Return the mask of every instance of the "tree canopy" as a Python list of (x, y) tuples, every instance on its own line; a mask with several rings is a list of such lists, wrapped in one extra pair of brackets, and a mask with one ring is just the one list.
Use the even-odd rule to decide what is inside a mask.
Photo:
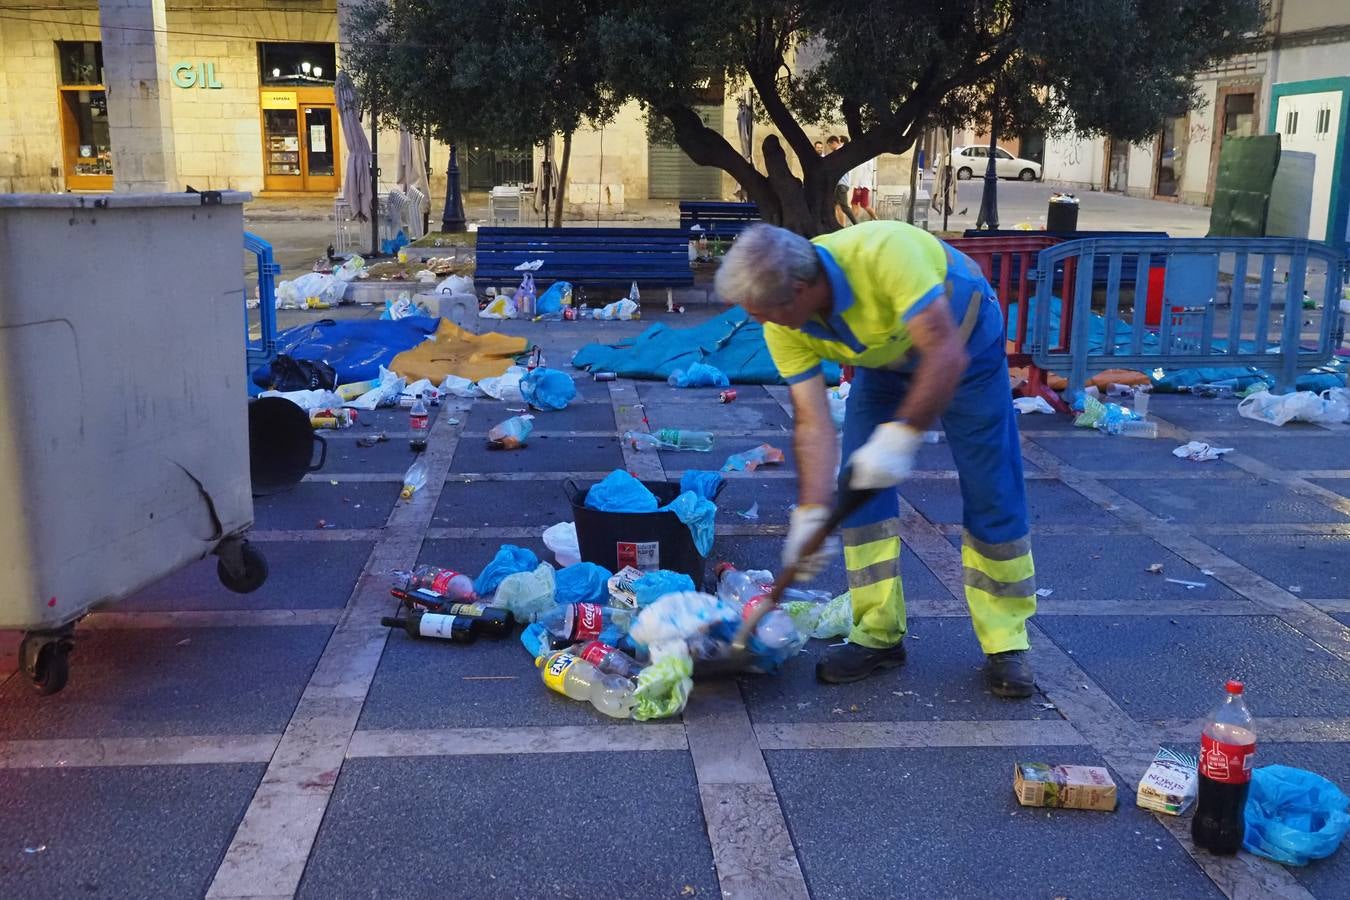
[[(1265, 20), (1264, 0), (772, 0), (726, 0), (695, 6), (658, 0), (366, 0), (355, 16), (355, 32), (343, 55), (369, 103), (404, 124), (429, 125), (442, 140), (506, 134), (521, 142), (538, 142), (586, 123), (604, 123), (623, 104), (634, 100), (664, 124), (691, 160), (728, 171), (767, 218), (809, 235), (834, 228), (832, 188), (846, 171), (881, 153), (905, 153), (928, 126), (987, 123), (995, 111), (1003, 130), (1038, 128), (1140, 140), (1157, 133), (1164, 116), (1179, 114), (1199, 102), (1193, 78), (1219, 59), (1239, 51)], [(773, 127), (759, 142), (763, 166), (745, 159), (736, 143), (704, 125), (694, 106), (709, 82), (749, 86), (760, 121)], [(808, 129), (843, 122), (850, 143), (826, 157), (816, 156)]]

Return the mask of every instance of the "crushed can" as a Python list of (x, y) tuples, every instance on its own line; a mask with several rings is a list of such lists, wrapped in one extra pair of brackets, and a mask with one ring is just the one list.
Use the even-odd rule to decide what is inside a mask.
[(732, 402), (737, 398), (737, 391), (734, 389), (727, 389), (720, 392), (718, 396), (719, 402), (724, 404)]
[(617, 374), (612, 371), (600, 371), (594, 373), (593, 378), (595, 382), (606, 382), (615, 381), (617, 378)]
[(573, 307), (567, 306), (562, 309), (562, 317), (564, 321), (575, 321), (577, 318), (577, 310)]

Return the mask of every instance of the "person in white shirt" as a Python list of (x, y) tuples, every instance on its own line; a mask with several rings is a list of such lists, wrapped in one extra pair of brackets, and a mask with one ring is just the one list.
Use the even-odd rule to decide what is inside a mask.
[[(845, 227), (850, 224), (858, 224), (849, 204), (850, 196), (850, 172), (845, 172), (835, 187), (836, 218), (840, 225)], [(846, 142), (845, 138), (832, 135), (827, 140), (827, 154), (839, 149)]]
[(865, 216), (874, 221), (877, 217), (872, 209), (871, 198), (875, 192), (876, 168), (875, 159), (869, 159), (849, 172), (851, 187), (851, 208), (855, 222), (861, 220)]

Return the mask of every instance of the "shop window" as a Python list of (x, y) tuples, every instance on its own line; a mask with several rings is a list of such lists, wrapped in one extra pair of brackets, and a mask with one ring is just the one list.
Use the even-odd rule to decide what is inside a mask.
[(333, 44), (317, 43), (262, 43), (258, 43), (260, 80), (264, 86), (283, 87), (331, 86), (335, 82), (336, 70), (335, 48)]
[(57, 42), (57, 55), (60, 79), (58, 98), (66, 187), (75, 190), (108, 190), (112, 188), (112, 158), (106, 94), (103, 88), (103, 62), (101, 44), (97, 42)]
[(1324, 107), (1318, 111), (1316, 120), (1314, 133), (1319, 136), (1328, 134), (1330, 130), (1331, 118), (1331, 108)]
[(1291, 136), (1297, 133), (1299, 115), (1297, 110), (1291, 110), (1286, 114), (1286, 119), (1284, 133)]

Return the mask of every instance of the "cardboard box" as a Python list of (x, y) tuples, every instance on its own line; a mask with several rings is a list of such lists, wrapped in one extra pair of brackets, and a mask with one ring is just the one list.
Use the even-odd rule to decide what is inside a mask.
[(1196, 755), (1161, 747), (1137, 788), (1136, 800), (1138, 807), (1170, 815), (1180, 815), (1193, 803), (1197, 796), (1198, 778), (1197, 772), (1198, 760)]
[(1117, 788), (1107, 769), (1101, 767), (1015, 762), (1014, 777), (1015, 793), (1020, 804), (1026, 806), (1068, 808), (1104, 811), (1114, 810), (1117, 804)]
[(633, 587), (634, 583), (646, 573), (639, 569), (632, 566), (626, 566), (608, 580), (608, 587), (611, 600), (616, 607), (630, 609), (637, 609), (637, 599)]

